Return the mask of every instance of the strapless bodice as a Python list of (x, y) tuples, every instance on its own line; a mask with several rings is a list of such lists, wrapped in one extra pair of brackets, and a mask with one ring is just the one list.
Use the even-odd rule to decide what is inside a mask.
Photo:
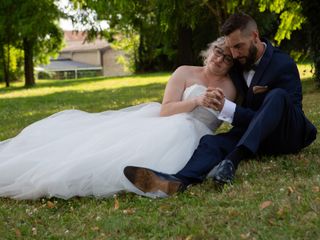
[[(200, 107), (196, 107), (193, 111), (189, 113), (193, 117), (202, 122), (212, 130), (215, 130), (221, 125), (222, 121), (221, 121), (217, 118), (218, 114), (218, 112), (208, 108), (199, 106)], [(207, 88), (204, 86), (199, 84), (195, 84), (186, 88), (183, 95), (183, 100), (190, 99), (201, 95), (205, 92)]]

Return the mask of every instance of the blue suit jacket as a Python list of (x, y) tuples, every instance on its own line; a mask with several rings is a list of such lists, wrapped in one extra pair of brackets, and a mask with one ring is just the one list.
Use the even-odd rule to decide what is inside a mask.
[[(273, 89), (279, 88), (285, 90), (288, 94), (293, 104), (297, 111), (304, 115), (302, 108), (302, 88), (298, 70), (295, 62), (291, 57), (278, 49), (273, 47), (269, 41), (265, 39), (261, 39), (267, 44), (266, 50), (257, 68), (251, 83), (248, 89), (244, 80), (242, 71), (237, 62), (230, 73), (238, 92), (242, 97), (242, 101), (240, 105), (237, 105), (232, 124), (234, 127), (247, 128), (255, 113), (261, 106), (267, 93)], [(298, 126), (305, 128), (305, 136), (301, 136), (305, 139), (305, 146), (309, 145), (315, 138), (317, 130), (304, 116), (305, 120), (304, 126)], [(260, 86), (265, 87), (265, 91), (260, 93), (255, 94), (253, 90), (255, 86)]]

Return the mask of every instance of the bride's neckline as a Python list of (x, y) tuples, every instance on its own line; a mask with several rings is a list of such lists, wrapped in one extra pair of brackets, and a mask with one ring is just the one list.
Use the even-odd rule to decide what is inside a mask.
[(198, 83), (196, 83), (194, 84), (193, 84), (185, 88), (187, 89), (184, 90), (191, 88), (192, 87), (196, 87), (197, 86), (202, 87), (206, 89), (208, 87)]

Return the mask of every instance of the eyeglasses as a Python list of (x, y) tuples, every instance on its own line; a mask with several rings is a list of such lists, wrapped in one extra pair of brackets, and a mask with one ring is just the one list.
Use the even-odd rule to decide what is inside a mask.
[(229, 55), (227, 55), (223, 53), (223, 49), (219, 48), (220, 47), (215, 46), (213, 50), (214, 55), (217, 57), (223, 57), (223, 62), (227, 64), (228, 65), (232, 65), (233, 63), (233, 58)]

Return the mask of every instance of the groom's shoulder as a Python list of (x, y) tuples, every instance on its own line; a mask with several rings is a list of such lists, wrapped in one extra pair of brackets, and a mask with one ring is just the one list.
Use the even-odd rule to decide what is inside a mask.
[(292, 57), (286, 52), (277, 47), (273, 46), (273, 45), (269, 40), (265, 39), (262, 40), (267, 44), (267, 50), (268, 54), (271, 58), (272, 61), (276, 64), (281, 64), (279, 65), (286, 64), (295, 64), (295, 63)]
[(270, 59), (266, 61), (268, 62), (267, 68), (270, 70), (269, 73), (278, 74), (283, 74), (287, 72), (294, 72), (298, 73), (297, 66), (296, 62), (294, 60), (289, 54), (277, 47), (275, 47), (269, 42), (267, 45), (267, 58), (271, 58)]

